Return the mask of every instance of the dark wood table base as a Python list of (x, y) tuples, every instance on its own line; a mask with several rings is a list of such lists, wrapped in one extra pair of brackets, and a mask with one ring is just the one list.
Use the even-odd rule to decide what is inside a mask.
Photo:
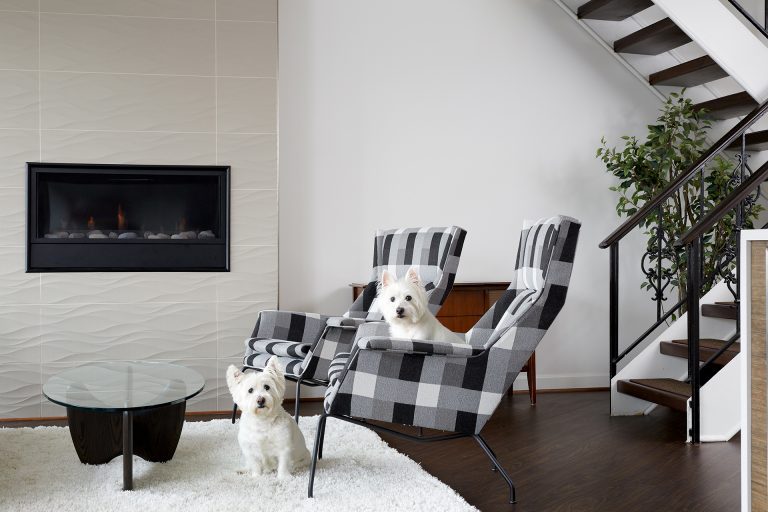
[(150, 462), (165, 462), (171, 460), (177, 447), (183, 427), (186, 402), (173, 405), (145, 410), (117, 412), (101, 412), (67, 407), (67, 415), (70, 432), (75, 449), (81, 462), (88, 464), (103, 464), (120, 455), (124, 455), (123, 464), (123, 490), (133, 489), (132, 474), (132, 458), (134, 454)]

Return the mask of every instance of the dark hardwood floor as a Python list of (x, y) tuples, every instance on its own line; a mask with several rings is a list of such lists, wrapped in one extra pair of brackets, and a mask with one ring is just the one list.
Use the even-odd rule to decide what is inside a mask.
[[(490, 463), (476, 443), (469, 438), (434, 444), (420, 444), (383, 435), (389, 444), (422, 464), (424, 469), (455, 489), (469, 502), (484, 511), (543, 512), (640, 512), (659, 511), (734, 512), (739, 510), (739, 437), (727, 443), (715, 443), (692, 446), (684, 443), (685, 417), (680, 413), (661, 408), (647, 417), (609, 417), (607, 392), (540, 393), (537, 406), (531, 407), (525, 394), (507, 397), (482, 433), (516, 483), (519, 503), (513, 507), (506, 503), (507, 489), (501, 477), (490, 470)], [(320, 402), (308, 402), (303, 407), (304, 414), (318, 414), (322, 408)], [(0, 426), (23, 426), (63, 422), (0, 422)], [(325, 445), (324, 457), (333, 458), (333, 445)], [(320, 469), (316, 483), (317, 488), (325, 485)], [(194, 416), (189, 420), (205, 420), (212, 416)]]

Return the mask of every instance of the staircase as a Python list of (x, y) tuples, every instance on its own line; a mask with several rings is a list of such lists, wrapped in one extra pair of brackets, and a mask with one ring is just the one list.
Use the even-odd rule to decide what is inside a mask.
[[(610, 333), (611, 415), (647, 414), (659, 405), (688, 414), (687, 439), (692, 443), (729, 440), (740, 429), (739, 393), (739, 252), (711, 256), (725, 267), (737, 266), (733, 272), (724, 273), (730, 282), (721, 281), (702, 295), (704, 282), (717, 282), (715, 276), (703, 276), (703, 237), (721, 220), (735, 210), (736, 235), (744, 224), (745, 213), (760, 184), (768, 177), (768, 164), (753, 172), (747, 165), (748, 156), (768, 150), (768, 129), (760, 129), (763, 115), (768, 111), (768, 71), (749, 69), (757, 62), (768, 62), (768, 32), (734, 1), (731, 11), (717, 0), (554, 0), (574, 13), (575, 18), (639, 76), (647, 76), (648, 86), (663, 94), (671, 87), (696, 88), (696, 108), (706, 109), (706, 115), (715, 122), (723, 121), (724, 135), (688, 170), (633, 215), (599, 245), (610, 250)], [(686, 295), (676, 305), (658, 306), (655, 320), (641, 336), (620, 349), (619, 298), (619, 244), (628, 233), (662, 212), (661, 206), (704, 169), (715, 156), (723, 152), (735, 152), (739, 162), (731, 196), (699, 217), (686, 233), (679, 233), (673, 243), (685, 254), (688, 268)], [(710, 15), (729, 29), (727, 36), (766, 58), (747, 66), (721, 34), (712, 33)], [(656, 56), (667, 64), (644, 74), (639, 67), (648, 65), (648, 56)], [(653, 299), (660, 305), (664, 301), (660, 277)], [(626, 20), (634, 19), (639, 28), (626, 33)]]

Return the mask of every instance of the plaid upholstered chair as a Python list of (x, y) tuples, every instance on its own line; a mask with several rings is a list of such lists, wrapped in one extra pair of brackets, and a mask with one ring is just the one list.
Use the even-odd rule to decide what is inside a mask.
[[(288, 379), (297, 383), (295, 413), (296, 422), (299, 418), (301, 385), (325, 386), (329, 383), (328, 370), (337, 353), (349, 353), (358, 327), (368, 322), (379, 322), (383, 320), (376, 297), (378, 280), (384, 269), (402, 276), (411, 265), (417, 268), (427, 290), (429, 308), (435, 315), (444, 302), (453, 285), (466, 233), (462, 228), (453, 226), (448, 228), (438, 227), (410, 228), (376, 231), (372, 274), (366, 288), (343, 315), (335, 317), (317, 314), (270, 310), (260, 312), (251, 336), (247, 339), (243, 370), (262, 370), (272, 355), (277, 355)], [(233, 410), (232, 422), (235, 423), (237, 406)]]
[[(476, 440), (510, 487), (510, 503), (515, 503), (515, 489), (512, 481), (480, 434), (493, 413), (564, 304), (573, 263), (580, 223), (568, 217), (559, 216), (538, 221), (523, 229), (518, 250), (515, 274), (509, 288), (502, 296), (466, 335), (467, 345), (425, 340), (389, 338), (385, 324), (367, 324), (359, 328), (352, 353), (338, 353), (330, 368), (330, 384), (327, 389), (315, 441), (309, 483), (309, 497), (313, 496), (313, 484), (317, 461), (321, 456), (327, 416), (421, 441), (438, 441), (470, 436)], [(449, 431), (445, 434), (428, 437), (413, 436), (365, 421), (372, 420)]]

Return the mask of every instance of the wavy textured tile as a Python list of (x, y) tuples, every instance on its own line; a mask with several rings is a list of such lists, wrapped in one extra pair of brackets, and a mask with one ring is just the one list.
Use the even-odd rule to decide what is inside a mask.
[(216, 19), (223, 20), (260, 21), (277, 22), (277, 0), (217, 0), (216, 5)]
[(215, 129), (215, 118), (214, 79), (209, 77), (143, 75), (121, 75), (42, 72), (41, 81), (42, 125), (46, 129), (153, 131), (210, 132)]
[[(6, 247), (0, 246), (0, 304), (40, 304), (40, 278), (38, 274), (25, 274), (25, 247)], [(6, 331), (0, 327), (0, 336)]]
[(40, 137), (38, 131), (26, 130), (0, 129), (0, 187), (26, 187), (26, 162), (39, 160)]
[(214, 13), (214, 0), (133, 0), (129, 1), (121, 0), (41, 0), (41, 11), (50, 12), (131, 16), (185, 18), (198, 18), (213, 19)]
[(11, 69), (38, 69), (38, 14), (26, 12), (5, 12), (0, 18), (0, 58), (0, 68)]
[(277, 135), (223, 134), (219, 134), (217, 138), (218, 158), (218, 164), (231, 166), (231, 183), (232, 189), (277, 189)]
[(278, 256), (277, 247), (261, 247), (231, 246), (231, 272), (217, 274), (218, 301), (223, 302), (243, 301), (250, 302), (276, 302), (277, 298), (278, 266)]
[(277, 23), (243, 23), (239, 21), (216, 21), (216, 28), (217, 74), (221, 76), (264, 77), (277, 77)]
[(150, 359), (216, 358), (216, 335), (215, 304), (105, 304), (69, 306), (48, 306), (43, 309), (41, 328), (42, 359), (45, 363), (56, 362)]
[(0, 71), (0, 128), (38, 129), (38, 71)]
[(242, 357), (245, 349), (244, 340), (250, 336), (257, 320), (259, 312), (266, 309), (276, 309), (276, 302), (222, 302), (217, 305), (218, 335), (218, 358), (235, 358)]
[(0, 10), (7, 11), (23, 11), (38, 12), (38, 0), (0, 0)]
[(41, 69), (48, 70), (123, 73), (148, 73), (214, 75), (214, 22), (200, 20), (104, 16), (86, 16), (66, 14), (42, 13), (41, 18)]
[(277, 98), (276, 79), (270, 78), (244, 78), (222, 77), (217, 79), (217, 98), (218, 131), (224, 133), (275, 133), (277, 129)]
[(84, 163), (111, 163), (195, 165), (210, 165), (216, 162), (216, 142), (214, 134), (190, 133), (107, 132), (88, 132), (76, 131), (42, 130), (42, 152), (44, 161), (64, 161)]
[(278, 211), (277, 207), (278, 195), (277, 190), (232, 190), (231, 195), (231, 245), (277, 245), (278, 229)]
[(216, 302), (216, 273), (173, 272), (157, 273), (103, 272), (105, 273), (51, 273), (42, 275), (42, 304), (130, 303), (161, 303)]
[(25, 364), (2, 364), (0, 368), (0, 418), (16, 418), (39, 417), (41, 409), (41, 394), (40, 371), (39, 365)]
[(0, 309), (0, 325), (2, 329), (0, 336), (0, 366), (10, 363), (40, 363), (40, 307), (36, 305), (2, 305)]
[(25, 243), (25, 189), (21, 188), (0, 188), (0, 246), (23, 246)]

